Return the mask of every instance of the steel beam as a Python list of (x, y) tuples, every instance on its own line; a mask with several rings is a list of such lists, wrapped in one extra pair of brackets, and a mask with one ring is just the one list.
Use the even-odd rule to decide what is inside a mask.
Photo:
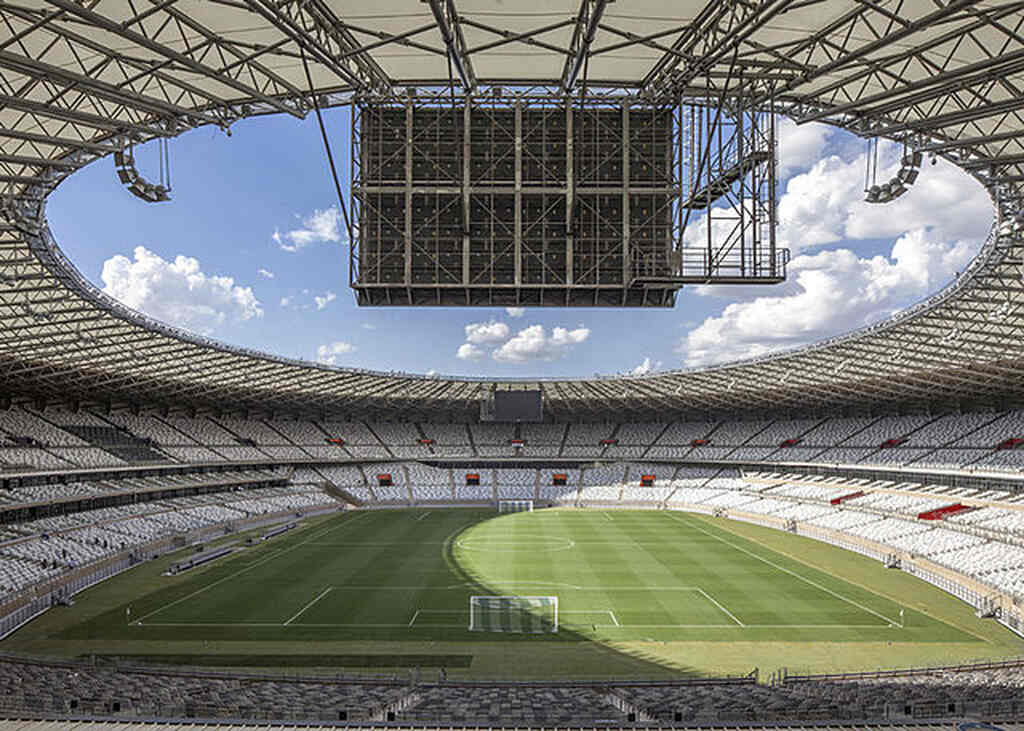
[(373, 90), (388, 91), (393, 83), (374, 60), (365, 53), (360, 45), (326, 3), (316, 0), (301, 2), (297, 0), (245, 0), (251, 7), (286, 36), (313, 56), (315, 60), (331, 71), (357, 91)]
[[(71, 0), (44, 0), (69, 14), (77, 17), (89, 24), (160, 55), (194, 72), (233, 89), (248, 98), (258, 100), (282, 112), (295, 116), (301, 116), (300, 112), (229, 75), (205, 65), (185, 54), (152, 40), (141, 33), (134, 31)], [(184, 20), (194, 29), (198, 24), (185, 17)], [(238, 54), (225, 43), (223, 48), (234, 55)], [(164, 12), (174, 13), (173, 8), (167, 7)], [(291, 91), (298, 96), (298, 89), (292, 87)]]
[(0, 67), (22, 73), (38, 80), (59, 81), (71, 88), (87, 91), (98, 98), (113, 102), (149, 114), (168, 118), (189, 120), (194, 124), (218, 124), (220, 120), (203, 112), (186, 108), (115, 86), (84, 74), (37, 60), (25, 58), (9, 52), (0, 50)]
[(129, 131), (147, 137), (156, 137), (165, 136), (168, 131), (164, 128), (125, 120), (111, 119), (104, 116), (63, 107), (4, 94), (0, 94), (0, 106), (24, 112), (39, 117), (45, 117), (56, 120), (78, 124), (98, 130), (123, 133)]
[(427, 0), (433, 14), (447, 51), (447, 55), (460, 80), (462, 86), (466, 93), (472, 92), (477, 87), (477, 82), (470, 57), (467, 51), (465, 41), (453, 0)]
[(570, 48), (570, 56), (566, 58), (563, 68), (561, 79), (561, 87), (564, 93), (569, 94), (573, 90), (585, 60), (590, 52), (591, 46), (609, 0), (581, 0), (581, 5), (577, 16)]

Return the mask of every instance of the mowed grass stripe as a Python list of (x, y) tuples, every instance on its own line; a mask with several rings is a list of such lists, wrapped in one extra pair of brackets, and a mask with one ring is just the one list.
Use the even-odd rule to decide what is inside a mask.
[[(743, 623), (721, 604), (713, 599), (700, 587), (709, 583), (707, 577), (694, 575), (692, 566), (688, 565), (693, 558), (686, 555), (690, 542), (677, 540), (676, 544), (660, 545), (656, 551), (653, 546), (643, 545), (636, 539), (637, 529), (626, 524), (616, 525), (616, 536), (622, 541), (631, 540), (635, 546), (628, 556), (622, 556), (627, 567), (633, 565), (632, 556), (644, 557), (645, 570), (641, 578), (634, 573), (634, 579), (639, 585), (653, 587), (679, 585), (688, 582), (693, 587), (691, 595), (680, 595), (673, 601), (674, 594), (652, 594), (647, 600), (658, 604), (659, 612), (647, 620), (630, 617), (625, 620), (627, 624), (658, 624), (654, 617), (659, 615), (666, 618), (660, 623), (671, 624), (674, 620), (681, 625), (679, 607), (682, 601), (690, 610), (682, 612), (686, 624), (698, 620), (711, 624), (721, 619), (715, 610), (720, 611), (728, 621), (743, 627)], [(712, 605), (710, 613), (701, 603), (706, 601)]]
[[(204, 590), (188, 602), (178, 601), (153, 617), (163, 622), (189, 622), (198, 616), (209, 622), (283, 623), (325, 589), (338, 584), (338, 568), (337, 553), (334, 549), (311, 546), (312, 540), (298, 541), (264, 561), (258, 562), (256, 570), (240, 572), (209, 591)], [(371, 537), (385, 518), (377, 513), (365, 512), (308, 537), (313, 538), (345, 533), (355, 537)]]
[[(896, 628), (835, 595), (843, 595), (884, 615), (893, 603), (728, 533), (718, 536), (698, 518), (660, 513), (616, 513), (610, 522), (600, 511), (560, 510), (499, 516), (488, 510), (433, 511), (428, 519), (417, 520), (423, 511), (364, 511), (356, 521), (350, 515), (296, 536), (272, 550), (252, 549), (224, 569), (210, 571), (166, 592), (155, 592), (137, 607), (150, 612), (168, 605), (162, 613), (126, 632), (123, 604), (119, 612), (70, 636), (151, 642), (214, 639), (227, 642), (347, 642), (364, 641), (489, 643), (511, 641), (497, 633), (468, 632), (468, 603), (471, 595), (558, 596), (562, 617), (560, 634), (535, 637), (567, 643), (609, 639), (621, 641), (882, 642), (969, 641), (970, 635), (920, 614), (907, 630)], [(532, 630), (535, 618), (507, 614), (490, 620), (497, 626)], [(831, 593), (792, 575), (796, 572), (829, 589)], [(746, 553), (723, 543), (720, 537), (748, 549)]]
[[(302, 618), (302, 625), (358, 624), (391, 624), (410, 627), (410, 620), (418, 609), (452, 608), (458, 593), (438, 591), (434, 587), (453, 585), (456, 578), (446, 565), (442, 552), (444, 534), (459, 530), (467, 523), (466, 516), (450, 515), (443, 521), (416, 521), (414, 512), (387, 512), (385, 519), (375, 528), (375, 535), (397, 538), (399, 543), (421, 540), (429, 544), (421, 551), (404, 547), (372, 550), (346, 549), (320, 558), (328, 568), (341, 565), (343, 573), (335, 582), (337, 589)], [(347, 583), (362, 585), (366, 577), (373, 577), (373, 584), (401, 586), (404, 590), (383, 592), (348, 588)]]
[[(135, 623), (142, 624), (144, 620), (158, 613), (195, 597), (202, 593), (239, 576), (302, 546), (312, 538), (300, 540), (293, 545), (279, 548), (271, 551), (268, 555), (260, 557), (244, 566), (240, 569), (214, 581), (204, 585), (188, 594), (173, 601), (155, 610), (141, 616)], [(317, 537), (328, 534), (363, 518), (366, 514), (358, 513), (352, 518), (339, 525), (330, 526), (325, 529), (318, 529), (314, 535)], [(228, 564), (233, 566), (234, 562)]]
[[(588, 519), (589, 528), (595, 535), (601, 535), (607, 540), (604, 546), (589, 547), (583, 552), (587, 559), (587, 584), (602, 582), (605, 586), (634, 585), (640, 587), (679, 584), (678, 577), (656, 560), (650, 548), (637, 546), (633, 532), (626, 527), (613, 521), (602, 520), (600, 514), (589, 514)], [(667, 601), (666, 594), (622, 596), (610, 588), (603, 591), (603, 602), (590, 607), (579, 606), (592, 609), (621, 610), (625, 624), (654, 623), (683, 623), (674, 610), (690, 598), (685, 593), (672, 595), (678, 598), (675, 602)]]
[[(834, 624), (838, 626), (865, 625), (865, 612), (842, 602), (791, 574), (787, 574), (747, 553), (725, 546), (714, 534), (697, 530), (698, 525), (673, 513), (664, 513), (662, 519), (681, 528), (695, 555), (690, 581), (710, 592), (721, 602), (736, 609), (736, 613), (747, 626), (792, 624), (807, 625)], [(889, 623), (870, 619), (884, 628)]]
[[(691, 522), (686, 520), (685, 524), (692, 528), (712, 537), (729, 547), (765, 563), (773, 568), (808, 584), (836, 598), (860, 609), (884, 621), (888, 624), (899, 624), (898, 620), (883, 614), (867, 606), (856, 600), (844, 595), (820, 582), (815, 580), (784, 566), (777, 561), (747, 548), (737, 541), (727, 539)], [(675, 520), (684, 521), (677, 516), (672, 515)], [(772, 553), (780, 559), (785, 559), (780, 555)], [(882, 599), (877, 594), (872, 596)]]
[[(864, 585), (849, 582), (842, 577), (822, 570), (800, 560), (796, 557), (780, 553), (763, 544), (722, 529), (698, 515), (689, 515), (684, 518), (676, 516), (675, 520), (688, 523), (690, 527), (717, 541), (756, 558), (816, 589), (837, 597), (846, 604), (877, 618), (886, 624), (898, 622), (899, 609), (904, 607), (904, 603), (875, 591)], [(913, 616), (926, 622), (932, 620), (914, 610), (907, 610), (905, 620)]]

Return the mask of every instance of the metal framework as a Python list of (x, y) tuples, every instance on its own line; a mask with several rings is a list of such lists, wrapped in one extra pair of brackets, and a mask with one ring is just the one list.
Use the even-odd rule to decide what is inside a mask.
[[(410, 4), (405, 13), (384, 13), (374, 3), (267, 0), (198, 3), (48, 0), (19, 4), (0, 1), (0, 208), (0, 397), (3, 401), (68, 402), (120, 409), (310, 415), (359, 415), (366, 418), (475, 419), (481, 395), (495, 388), (540, 388), (551, 419), (646, 419), (732, 414), (842, 413), (875, 410), (1001, 407), (1024, 400), (1024, 68), (1024, 2), (959, 0), (791, 0), (666, 2), (652, 18), (631, 11), (628, 2), (598, 3), (586, 0), (564, 17), (539, 0), (496, 4), (479, 0)], [(67, 174), (119, 149), (210, 123), (226, 129), (243, 117), (271, 112), (302, 116), (311, 109), (299, 49), (308, 57), (319, 102), (337, 106), (360, 94), (401, 94), (406, 87), (441, 88), (467, 70), (466, 84), (520, 90), (560, 88), (654, 104), (669, 98), (715, 95), (725, 85), (798, 120), (822, 120), (867, 136), (887, 136), (959, 163), (987, 187), (996, 209), (992, 233), (978, 257), (949, 288), (890, 321), (796, 351), (719, 367), (630, 378), (493, 381), (332, 369), (233, 348), (153, 322), (102, 295), (65, 259), (48, 231), (44, 211), (47, 195)]]
[[(359, 225), (350, 245), (350, 282), (361, 305), (609, 306), (670, 307), (683, 284), (768, 284), (783, 281), (788, 254), (775, 248), (775, 166), (773, 113), (753, 108), (747, 94), (721, 95), (650, 104), (634, 96), (592, 95), (579, 101), (542, 90), (508, 96), (495, 89), (476, 97), (414, 89), (400, 97), (362, 96), (354, 106), (352, 141), (352, 207)], [(692, 223), (703, 232), (698, 241), (686, 228)]]

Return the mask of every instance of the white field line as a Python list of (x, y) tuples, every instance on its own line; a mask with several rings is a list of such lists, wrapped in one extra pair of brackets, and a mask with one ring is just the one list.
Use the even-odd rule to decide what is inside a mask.
[(418, 608), (408, 623), (408, 627), (412, 627), (419, 615), (421, 611)]
[[(606, 628), (639, 629), (730, 629), (734, 630), (747, 629), (882, 629), (881, 625), (873, 624), (751, 624), (740, 626), (732, 623), (726, 624), (619, 624), (615, 618), (615, 624), (599, 624), (594, 626)], [(223, 628), (270, 627), (277, 628), (281, 627), (281, 623), (238, 622), (234, 623), (168, 622), (152, 622), (145, 625), (147, 627), (212, 627)], [(409, 623), (305, 623), (299, 622), (289, 626), (296, 627), (327, 628), (410, 628)], [(428, 628), (465, 628), (465, 624), (437, 623), (429, 623)], [(591, 614), (600, 614), (602, 611), (578, 613)], [(615, 616), (608, 610), (609, 615)]]
[(612, 610), (608, 610), (608, 614), (609, 614), (613, 622), (616, 627), (620, 627), (621, 626), (614, 613)]
[[(187, 595), (169, 603), (139, 618), (135, 623), (141, 625), (144, 620), (154, 615), (200, 594), (212, 588), (271, 560), (294, 550), (314, 540), (312, 535), (310, 538), (295, 545), (270, 554), (242, 569), (207, 585)], [(334, 526), (323, 531), (318, 531), (316, 537), (344, 527), (348, 527), (362, 517), (371, 514), (368, 512), (364, 512), (338, 526)]]
[(330, 547), (376, 547), (399, 546), (414, 546), (445, 545), (440, 541), (391, 541), (387, 542), (369, 541), (337, 542), (315, 541), (307, 545)]
[[(516, 586), (561, 587), (586, 592), (590, 591), (653, 592), (701, 592), (700, 586), (668, 586), (664, 587), (650, 586), (606, 586), (602, 585), (584, 586), (558, 582), (505, 581), (487, 579), (489, 583), (500, 585)], [(343, 588), (347, 590), (396, 590), (401, 591), (422, 590), (424, 585), (353, 585), (346, 584), (332, 588)], [(449, 591), (476, 587), (480, 585), (471, 581), (449, 585), (429, 587), (431, 591)]]
[[(618, 626), (625, 629), (643, 629), (647, 628), (680, 629), (731, 629), (735, 630), (748, 629), (883, 629), (882, 625), (874, 624), (840, 624), (826, 625), (804, 624), (749, 624), (741, 626), (734, 624), (626, 624)], [(607, 627), (613, 627), (613, 625), (596, 625)]]
[(417, 518), (414, 522), (418, 522), (421, 521), (431, 514), (431, 511), (427, 511), (429, 512), (424, 513)]
[(803, 576), (726, 539), (716, 535), (693, 523), (680, 519), (674, 515), (669, 516), (674, 519), (740, 551), (802, 581), (817, 588), (834, 597), (852, 605), (883, 620), (892, 625), (900, 625), (898, 622), (856, 601), (844, 596), (813, 580)]
[[(300, 623), (290, 625), (294, 627), (317, 628), (369, 628), (410, 629), (409, 625), (405, 623)], [(210, 627), (223, 628), (272, 627), (278, 627), (282, 625), (275, 623), (164, 623), (156, 622), (147, 624), (148, 627)], [(465, 624), (429, 624), (430, 628), (440, 627), (447, 628), (452, 628), (456, 627), (465, 628)]]
[(607, 512), (603, 511), (602, 513), (607, 520), (611, 522), (614, 522), (614, 520)]
[(702, 595), (724, 613), (738, 625), (741, 627), (745, 626), (737, 617), (716, 600), (708, 593), (702, 589), (698, 589), (698, 592)]
[[(354, 541), (350, 542), (342, 541), (319, 541), (309, 543), (314, 545), (338, 547), (383, 546), (410, 546), (447, 545), (447, 541)], [(559, 540), (576, 545), (617, 546), (630, 546), (634, 545), (658, 547), (663, 546), (675, 546), (679, 543), (668, 538), (660, 541), (633, 541), (581, 540), (564, 538)], [(490, 545), (522, 545), (526, 548), (535, 548), (536, 544), (528, 540), (505, 539), (486, 542)], [(482, 542), (487, 540), (470, 538), (467, 542)]]
[(334, 587), (328, 587), (303, 607), (293, 616), (283, 623), (284, 626), (290, 625), (291, 623), (319, 601), (330, 592), (332, 591)]
[[(506, 581), (488, 578), (486, 581), (488, 585), (497, 586), (525, 586), (548, 587), (563, 587), (576, 590), (585, 590), (585, 587), (561, 582), (527, 581)], [(474, 584), (467, 583), (461, 586), (474, 586)], [(602, 587), (594, 587), (594, 590), (598, 590)]]

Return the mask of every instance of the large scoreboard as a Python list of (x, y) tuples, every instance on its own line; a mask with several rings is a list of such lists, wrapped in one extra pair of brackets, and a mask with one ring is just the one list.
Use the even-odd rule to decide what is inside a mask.
[(784, 280), (788, 252), (775, 248), (775, 162), (774, 113), (744, 97), (654, 103), (639, 96), (591, 95), (583, 99), (547, 94), (502, 94), (500, 89), (470, 96), (410, 89), (405, 96), (360, 96), (354, 105), (352, 203), (355, 212), (350, 251), (350, 282), (360, 305), (671, 307), (683, 284), (773, 284)]
[(360, 103), (356, 110), (353, 190), (359, 236), (353, 247), (352, 284), (361, 305), (672, 306), (679, 284), (665, 279), (673, 273), (673, 228), (680, 194), (677, 109), (616, 103), (581, 107), (573, 102), (528, 98), (461, 98), (456, 103), (413, 96)]

